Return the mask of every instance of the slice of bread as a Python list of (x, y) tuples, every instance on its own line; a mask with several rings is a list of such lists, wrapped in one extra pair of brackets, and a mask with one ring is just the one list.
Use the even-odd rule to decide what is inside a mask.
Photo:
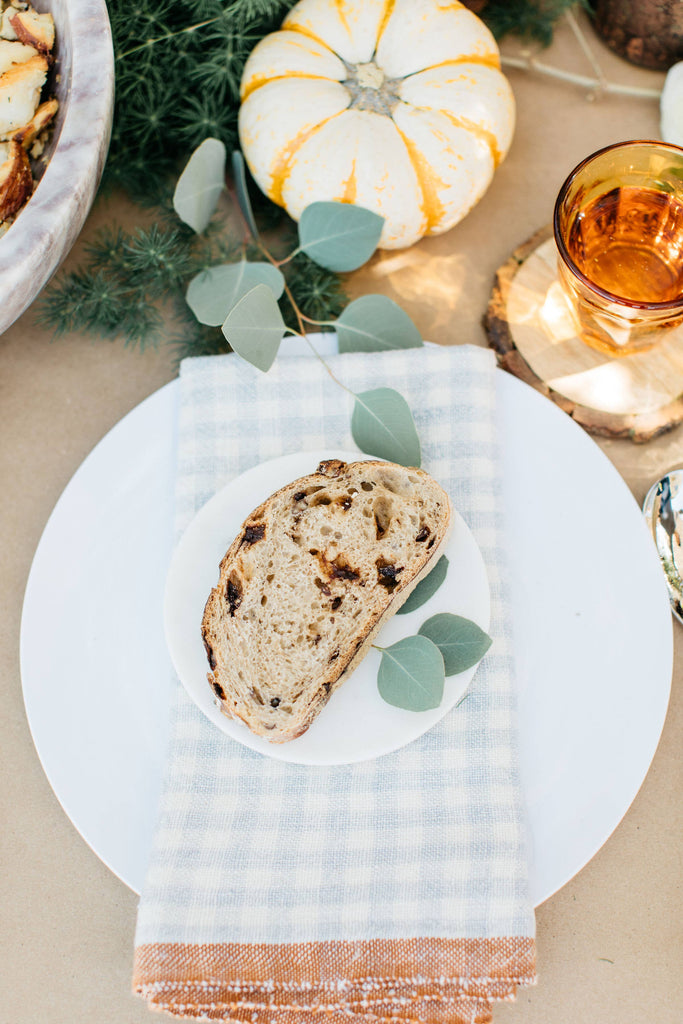
[(393, 615), (442, 554), (451, 524), (451, 506), (446, 492), (424, 471), (384, 462), (366, 461), (349, 464), (334, 459), (320, 464), (317, 471), (280, 489), (249, 516), (221, 562), (219, 581), (207, 600), (201, 630), (211, 670), (208, 677), (222, 713), (242, 720), (252, 732), (273, 742), (290, 741), (305, 732), (334, 691), (363, 659), (382, 624)]

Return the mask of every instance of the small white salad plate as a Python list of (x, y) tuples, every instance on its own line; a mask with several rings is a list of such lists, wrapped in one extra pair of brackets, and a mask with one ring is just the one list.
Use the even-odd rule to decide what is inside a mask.
[[(336, 457), (348, 462), (363, 458), (358, 452), (318, 451), (290, 454), (255, 466), (222, 489), (194, 517), (175, 550), (167, 580), (164, 614), (166, 639), (174, 666), (185, 688), (202, 711), (218, 728), (245, 746), (279, 760), (310, 765), (344, 764), (381, 756), (415, 740), (441, 719), (462, 697), (477, 668), (446, 678), (444, 698), (437, 709), (416, 713), (393, 707), (381, 699), (376, 684), (381, 655), (377, 650), (371, 650), (303, 736), (284, 744), (274, 744), (253, 734), (245, 725), (220, 713), (207, 680), (208, 665), (200, 631), (204, 607), (212, 587), (217, 583), (219, 563), (248, 515), (277, 489), (313, 471), (320, 461)], [(447, 611), (470, 619), (486, 631), (489, 625), (490, 601), (486, 569), (474, 537), (457, 511), (445, 552), (450, 567), (443, 584), (427, 603), (415, 611), (394, 616), (381, 630), (376, 642), (385, 647), (414, 634), (431, 615)]]

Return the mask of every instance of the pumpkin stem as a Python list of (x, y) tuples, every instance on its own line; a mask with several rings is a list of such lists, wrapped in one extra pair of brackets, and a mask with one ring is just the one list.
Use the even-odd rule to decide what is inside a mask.
[(346, 63), (350, 76), (342, 83), (352, 96), (351, 109), (366, 110), (385, 115), (390, 117), (393, 109), (399, 98), (394, 89), (394, 82), (387, 79), (383, 71), (378, 65), (372, 62), (355, 65)]
[(364, 88), (371, 88), (378, 89), (383, 85), (385, 78), (384, 72), (373, 62), (357, 65), (355, 71), (358, 85)]

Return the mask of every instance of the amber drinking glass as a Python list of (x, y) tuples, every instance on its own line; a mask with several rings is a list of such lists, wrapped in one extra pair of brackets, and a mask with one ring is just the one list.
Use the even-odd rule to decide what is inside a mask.
[(574, 313), (579, 337), (588, 344), (611, 355), (625, 355), (652, 347), (683, 320), (683, 148), (655, 141), (633, 141), (610, 146), (588, 157), (574, 169), (561, 187), (554, 210), (554, 234), (559, 256), (559, 278)]

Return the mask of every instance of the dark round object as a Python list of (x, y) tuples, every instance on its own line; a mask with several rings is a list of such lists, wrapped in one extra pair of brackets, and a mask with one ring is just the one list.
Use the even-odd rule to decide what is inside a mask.
[(678, 0), (595, 0), (594, 24), (596, 30), (610, 49), (631, 63), (650, 69), (663, 70), (683, 59), (683, 4)]

